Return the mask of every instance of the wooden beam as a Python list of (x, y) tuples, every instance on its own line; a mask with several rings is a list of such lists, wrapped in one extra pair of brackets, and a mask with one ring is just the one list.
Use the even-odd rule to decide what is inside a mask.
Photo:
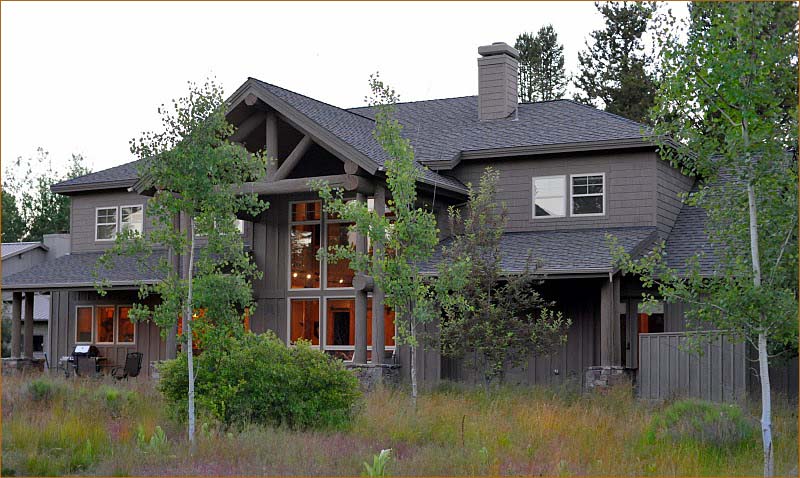
[(354, 162), (350, 160), (345, 160), (344, 162), (343, 160), (344, 170), (346, 174), (355, 174), (359, 171), (359, 166)]
[(289, 194), (290, 193), (309, 192), (313, 191), (310, 182), (315, 181), (319, 181), (327, 183), (330, 188), (341, 188), (347, 191), (353, 191), (371, 195), (374, 189), (374, 185), (369, 179), (358, 176), (348, 175), (330, 175), (325, 176), (289, 179), (284, 179), (277, 181), (265, 181), (245, 183), (238, 189), (242, 193), (254, 193), (264, 195)]
[(251, 106), (255, 105), (258, 99), (256, 95), (254, 93), (250, 93), (245, 97), (244, 101), (247, 106)]
[(241, 142), (248, 136), (264, 121), (265, 115), (261, 112), (252, 115), (244, 121), (241, 124), (231, 136), (229, 139), (233, 142)]
[(276, 181), (285, 179), (298, 163), (313, 143), (313, 140), (306, 134), (295, 147), (289, 155), (275, 172), (271, 178), (266, 178), (269, 180)]
[(372, 276), (360, 274), (356, 274), (353, 279), (353, 287), (356, 291), (360, 291), (371, 292), (374, 287), (374, 280)]

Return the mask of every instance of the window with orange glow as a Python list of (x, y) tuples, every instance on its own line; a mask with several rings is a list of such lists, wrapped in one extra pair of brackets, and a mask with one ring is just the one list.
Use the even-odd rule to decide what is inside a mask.
[(290, 302), (290, 343), (294, 343), (299, 339), (304, 339), (309, 341), (314, 345), (319, 345), (320, 341), (320, 330), (319, 299), (292, 299)]
[(92, 337), (93, 307), (77, 307), (76, 312), (76, 343), (92, 343)]
[(131, 307), (127, 306), (123, 306), (118, 308), (117, 343), (129, 343), (131, 344), (135, 342), (135, 324), (130, 320), (129, 314)]
[[(354, 271), (350, 268), (348, 260), (341, 260), (334, 263), (328, 261), (326, 272), (327, 276), (326, 285), (328, 288), (351, 287), (354, 275)], [(327, 246), (346, 246), (355, 247), (357, 232), (348, 230), (351, 223), (343, 223), (329, 222), (327, 225)]]
[(96, 308), (96, 343), (114, 343), (114, 319), (115, 311), (113, 306), (101, 306)]

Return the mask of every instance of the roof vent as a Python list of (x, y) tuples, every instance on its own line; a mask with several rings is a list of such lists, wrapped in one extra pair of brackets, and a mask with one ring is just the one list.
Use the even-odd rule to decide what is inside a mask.
[(503, 42), (496, 42), (492, 44), (478, 47), (478, 52), (481, 56), (478, 60), (479, 85), (478, 100), (479, 117), (481, 121), (500, 119), (516, 114), (518, 102), (518, 67), (519, 51)]

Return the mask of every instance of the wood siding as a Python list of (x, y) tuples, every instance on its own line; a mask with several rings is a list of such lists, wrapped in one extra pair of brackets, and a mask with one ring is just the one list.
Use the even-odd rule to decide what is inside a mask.
[[(508, 370), (506, 378), (507, 383), (530, 385), (551, 385), (568, 383), (576, 387), (582, 386), (584, 373), (587, 367), (599, 364), (600, 280), (553, 280), (543, 284), (541, 291), (544, 297), (556, 301), (556, 308), (573, 321), (568, 331), (566, 344), (549, 356), (530, 356), (524, 367)], [(474, 368), (465, 363), (469, 358), (459, 359), (443, 358), (441, 365), (442, 379), (475, 383), (480, 383), (474, 372)]]
[[(44, 348), (51, 368), (56, 368), (60, 357), (69, 355), (75, 348), (76, 306), (118, 305), (130, 305), (138, 300), (136, 291), (109, 291), (105, 297), (100, 297), (95, 291), (81, 291), (53, 290), (51, 294), (51, 311), (50, 332), (45, 340)], [(109, 365), (124, 365), (126, 353), (136, 351), (143, 353), (142, 376), (147, 377), (150, 373), (150, 363), (166, 359), (165, 341), (161, 339), (159, 329), (153, 322), (136, 323), (136, 344), (97, 344), (101, 356), (106, 357)]]
[[(506, 203), (509, 221), (507, 231), (562, 230), (589, 228), (637, 226), (655, 226), (656, 204), (656, 154), (652, 152), (618, 153), (585, 155), (566, 155), (555, 157), (539, 157), (513, 158), (490, 161), (470, 161), (462, 163), (451, 173), (463, 182), (477, 185), (486, 167), (491, 166), (500, 173), (497, 199)], [(567, 188), (569, 192), (569, 174), (605, 173), (606, 181), (605, 214), (600, 216), (551, 218), (532, 218), (532, 177), (562, 175), (567, 176)], [(567, 210), (569, 214), (569, 197), (567, 197)]]
[(15, 255), (2, 260), (2, 276), (6, 277), (21, 271), (26, 270), (46, 260), (47, 253), (41, 248), (37, 248), (29, 250), (20, 254)]
[(657, 223), (659, 234), (662, 239), (666, 239), (673, 226), (682, 206), (682, 202), (680, 198), (681, 194), (688, 192), (694, 183), (694, 179), (688, 176), (683, 175), (678, 169), (674, 168), (667, 162), (659, 159), (657, 163)]
[(681, 397), (694, 397), (714, 401), (734, 401), (745, 397), (747, 392), (747, 362), (744, 343), (732, 341), (730, 335), (722, 332), (710, 332), (701, 340), (699, 353), (692, 352), (688, 347), (690, 333), (639, 334), (639, 366), (637, 380), (639, 398), (655, 400), (663, 400)]

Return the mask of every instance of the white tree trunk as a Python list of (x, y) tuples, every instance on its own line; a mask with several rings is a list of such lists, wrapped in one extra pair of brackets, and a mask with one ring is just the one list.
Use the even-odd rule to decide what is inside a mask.
[(772, 477), (774, 473), (774, 464), (772, 440), (771, 401), (771, 394), (768, 362), (767, 339), (764, 333), (758, 334), (758, 349), (762, 404), (761, 424), (764, 459), (764, 477)]
[(410, 361), (410, 370), (412, 390), (412, 403), (415, 410), (416, 410), (417, 398), (417, 376), (416, 365), (417, 355), (416, 332), (416, 324), (412, 322), (410, 331), (412, 339), (410, 350), (411, 354)]
[(191, 248), (189, 253), (188, 270), (186, 277), (188, 281), (188, 289), (186, 305), (184, 315), (185, 331), (187, 339), (188, 386), (188, 435), (192, 453), (194, 453), (195, 447), (195, 392), (194, 388), (195, 382), (195, 377), (193, 365), (193, 340), (191, 323), (193, 319), (193, 269), (195, 238), (195, 231), (194, 218), (189, 219), (190, 225), (189, 232), (191, 235)]

